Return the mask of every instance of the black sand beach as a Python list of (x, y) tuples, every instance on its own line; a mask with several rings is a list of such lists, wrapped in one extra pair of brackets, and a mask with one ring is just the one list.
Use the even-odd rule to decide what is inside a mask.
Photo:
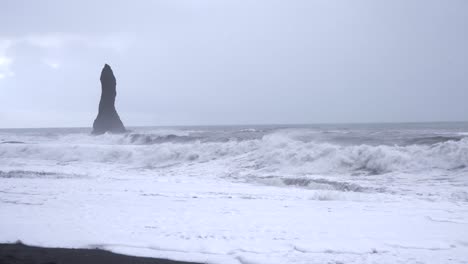
[(14, 244), (0, 244), (0, 264), (131, 264), (195, 264), (192, 263), (150, 258), (129, 256), (114, 253), (97, 249), (74, 249), (52, 248), (45, 248), (29, 246), (18, 243)]

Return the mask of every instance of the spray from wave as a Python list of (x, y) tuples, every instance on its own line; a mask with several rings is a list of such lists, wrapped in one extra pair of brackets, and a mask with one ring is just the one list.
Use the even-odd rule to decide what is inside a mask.
[[(407, 142), (400, 144), (377, 144), (373, 141), (362, 143), (362, 139), (370, 133), (365, 134), (353, 144), (343, 143), (345, 138), (334, 140), (336, 133), (330, 137), (330, 132), (303, 131), (299, 129), (264, 131), (252, 129), (243, 129), (233, 131), (213, 132), (208, 135), (198, 131), (162, 131), (146, 133), (133, 133), (122, 135), (112, 135), (92, 136), (82, 133), (59, 135), (50, 134), (44, 135), (28, 135), (18, 138), (6, 138), (0, 146), (0, 156), (2, 163), (15, 162), (19, 160), (39, 160), (54, 161), (60, 164), (84, 164), (88, 162), (145, 168), (154, 168), (180, 166), (203, 166), (206, 170), (208, 164), (225, 167), (226, 171), (250, 174), (269, 175), (273, 174), (284, 175), (326, 175), (337, 174), (350, 175), (358, 173), (371, 175), (395, 172), (420, 173), (435, 170), (452, 171), (466, 169), (468, 164), (468, 139), (461, 136), (423, 136), (405, 138), (398, 142)], [(355, 133), (347, 138), (360, 138)]]

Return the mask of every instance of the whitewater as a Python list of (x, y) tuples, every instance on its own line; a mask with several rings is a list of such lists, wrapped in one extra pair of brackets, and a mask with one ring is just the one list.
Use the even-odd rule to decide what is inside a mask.
[(173, 127), (135, 127), (125, 134), (90, 135), (90, 128), (0, 129), (0, 242), (14, 242), (19, 240), (28, 245), (59, 247), (100, 248), (124, 254), (219, 264), (308, 263), (468, 263), (468, 123), (276, 125)]

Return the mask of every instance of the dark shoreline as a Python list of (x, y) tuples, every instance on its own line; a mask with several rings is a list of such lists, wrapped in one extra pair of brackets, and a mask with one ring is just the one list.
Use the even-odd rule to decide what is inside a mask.
[(197, 264), (186, 262), (174, 261), (163, 259), (157, 259), (153, 258), (129, 256), (98, 249), (75, 249), (53, 248), (46, 248), (29, 246), (19, 243), (13, 244), (0, 244), (0, 264)]

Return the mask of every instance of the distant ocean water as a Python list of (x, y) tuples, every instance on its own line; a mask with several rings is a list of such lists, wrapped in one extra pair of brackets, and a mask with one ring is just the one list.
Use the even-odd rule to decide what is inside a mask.
[[(99, 173), (116, 174), (122, 173), (129, 174), (152, 173), (155, 178), (159, 175), (193, 175), (199, 177), (207, 176), (237, 181), (264, 182), (280, 181), (282, 185), (305, 186), (311, 184), (310, 177), (332, 177), (377, 176), (383, 177), (387, 174), (424, 175), (468, 175), (468, 123), (397, 123), (391, 124), (284, 125), (213, 126), (171, 127), (133, 127), (128, 134), (107, 134), (99, 136), (90, 135), (90, 128), (16, 129), (0, 129), (0, 177), (36, 177), (78, 175), (85, 177)], [(352, 186), (340, 186), (348, 191)]]

